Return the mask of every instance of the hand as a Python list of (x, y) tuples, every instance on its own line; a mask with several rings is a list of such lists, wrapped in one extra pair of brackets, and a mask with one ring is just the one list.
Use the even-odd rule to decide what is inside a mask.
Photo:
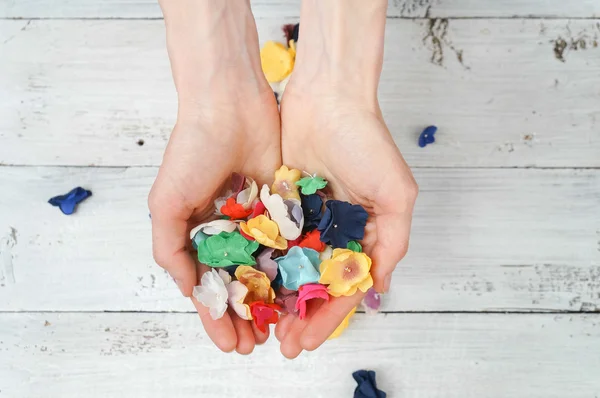
[[(189, 230), (214, 216), (214, 202), (233, 171), (255, 178), (259, 184), (271, 182), (273, 173), (281, 164), (280, 147), (280, 119), (273, 93), (263, 76), (260, 67), (256, 29), (248, 10), (243, 9), (244, 2), (232, 1), (225, 2), (188, 2), (163, 4), (172, 69), (179, 97), (178, 121), (172, 133), (157, 177), (149, 196), (149, 206), (152, 218), (153, 252), (156, 262), (170, 273), (185, 296), (190, 297), (202, 274), (208, 270), (207, 266), (198, 264), (190, 253)], [(268, 333), (262, 333), (250, 322), (241, 319), (231, 311), (218, 320), (211, 319), (207, 308), (192, 298), (208, 335), (221, 350), (228, 352), (236, 349), (238, 353), (247, 354), (268, 338)], [(243, 40), (227, 40), (244, 24), (248, 25), (242, 32)], [(218, 19), (219, 23), (187, 21), (200, 16)], [(200, 26), (208, 26), (212, 29), (205, 33)], [(228, 23), (226, 18), (238, 18), (234, 23)], [(230, 31), (221, 32), (219, 26), (223, 26)], [(168, 8), (184, 6), (184, 10)], [(191, 30), (180, 30), (189, 25)], [(180, 33), (187, 37), (180, 39)], [(220, 44), (223, 48), (215, 50)]]
[[(372, 273), (375, 288), (380, 292), (389, 290), (392, 271), (407, 252), (413, 207), (418, 188), (409, 168), (403, 159), (384, 122), (376, 98), (382, 55), (382, 36), (367, 45), (368, 50), (357, 52), (358, 63), (351, 68), (353, 49), (337, 45), (331, 54), (327, 46), (327, 37), (319, 37), (323, 29), (311, 29), (311, 25), (303, 22), (296, 68), (283, 96), (281, 106), (283, 163), (290, 167), (317, 174), (327, 179), (336, 199), (362, 205), (369, 214), (362, 248), (373, 260)], [(293, 315), (286, 315), (276, 326), (276, 336), (280, 340), (282, 353), (289, 358), (294, 358), (303, 350), (314, 350), (323, 343), (351, 310), (359, 303), (364, 295), (359, 293), (351, 297), (330, 298), (330, 301), (309, 309), (308, 318), (302, 321)], [(342, 57), (344, 64), (338, 68), (332, 64), (339, 54), (348, 54)], [(344, 17), (330, 19), (346, 21), (352, 26), (362, 26)], [(367, 66), (359, 64), (368, 53), (372, 54)], [(364, 28), (371, 32), (382, 32), (382, 26)], [(310, 13), (303, 7), (303, 13)]]

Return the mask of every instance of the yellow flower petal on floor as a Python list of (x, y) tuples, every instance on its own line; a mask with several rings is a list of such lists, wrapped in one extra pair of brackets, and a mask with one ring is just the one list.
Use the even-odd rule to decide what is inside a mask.
[(284, 199), (293, 199), (300, 200), (299, 190), (296, 182), (300, 180), (302, 175), (301, 171), (296, 169), (288, 169), (287, 166), (283, 165), (275, 173), (275, 180), (271, 188), (271, 194), (279, 194)]
[(235, 275), (238, 281), (248, 288), (248, 292), (245, 297), (244, 304), (249, 304), (258, 301), (262, 301), (268, 304), (273, 303), (275, 298), (275, 292), (270, 286), (270, 280), (266, 274), (250, 266), (242, 265), (239, 265), (235, 271)]
[(344, 319), (340, 325), (338, 325), (338, 326), (328, 338), (328, 340), (334, 339), (340, 336), (345, 330), (349, 325), (349, 321), (351, 317), (355, 314), (356, 310), (355, 306), (350, 312)]
[(360, 253), (347, 249), (334, 249), (331, 259), (323, 261), (320, 265), (321, 276), (319, 280), (319, 283), (328, 285), (328, 290), (329, 294), (335, 297), (354, 295), (358, 289), (365, 292), (373, 285), (373, 281), (370, 272), (372, 261), (365, 253)]
[(247, 222), (240, 222), (240, 229), (246, 234), (253, 237), (256, 241), (265, 246), (277, 249), (283, 250), (287, 249), (287, 240), (280, 236), (277, 224), (264, 215), (259, 215), (251, 219)]
[(283, 44), (271, 41), (267, 41), (260, 52), (261, 64), (264, 75), (269, 83), (273, 83), (280, 82), (292, 72), (294, 64), (294, 57)]

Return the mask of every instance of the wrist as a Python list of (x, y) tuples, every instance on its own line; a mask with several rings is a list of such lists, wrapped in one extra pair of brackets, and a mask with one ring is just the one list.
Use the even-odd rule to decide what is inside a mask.
[(336, 90), (346, 96), (375, 100), (382, 66), (384, 39), (387, 5), (387, 0), (303, 0), (301, 14), (300, 38), (297, 47), (297, 56), (291, 83), (293, 88), (321, 92), (331, 90)]
[(237, 99), (235, 92), (259, 93), (266, 85), (261, 69), (256, 28), (248, 0), (225, 0), (221, 1), (205, 0), (160, 0), (165, 20), (168, 51), (174, 80), (181, 106), (211, 102), (223, 103)]

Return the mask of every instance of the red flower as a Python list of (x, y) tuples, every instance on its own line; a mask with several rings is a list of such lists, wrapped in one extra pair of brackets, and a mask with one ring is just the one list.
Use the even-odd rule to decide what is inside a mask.
[(257, 217), (259, 215), (264, 215), (266, 208), (264, 204), (260, 201), (258, 201), (255, 206), (251, 214), (251, 218)]
[(314, 250), (318, 252), (322, 252), (325, 248), (326, 245), (320, 239), (320, 232), (318, 229), (314, 229), (306, 234), (303, 239), (299, 242), (298, 246), (302, 248), (309, 248)]
[(299, 244), (302, 240), (302, 236), (301, 236), (296, 239), (291, 241), (288, 241), (288, 250), (293, 247), (296, 246), (300, 245)]
[(280, 306), (275, 304), (266, 304), (262, 301), (257, 301), (250, 304), (250, 310), (255, 324), (260, 331), (264, 333), (266, 332), (266, 325), (271, 324), (277, 323), (279, 317), (277, 312), (282, 310)]
[(226, 200), (226, 204), (222, 206), (220, 210), (222, 214), (229, 216), (231, 220), (240, 219), (244, 219), (252, 213), (252, 209), (245, 210), (241, 204), (237, 203), (234, 198), (230, 198)]
[(329, 295), (327, 292), (327, 287), (323, 285), (319, 284), (308, 284), (300, 286), (298, 293), (298, 298), (295, 307), (299, 312), (299, 317), (302, 321), (306, 316), (306, 301), (316, 298), (320, 298), (329, 301)]

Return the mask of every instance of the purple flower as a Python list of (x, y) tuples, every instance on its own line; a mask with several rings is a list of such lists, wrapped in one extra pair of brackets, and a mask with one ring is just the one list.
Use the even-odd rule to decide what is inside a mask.
[(376, 380), (376, 375), (374, 371), (358, 370), (353, 373), (352, 375), (354, 379), (358, 384), (354, 392), (354, 398), (386, 398), (386, 393), (382, 391), (377, 389)]
[(92, 192), (81, 187), (76, 187), (67, 194), (53, 197), (48, 201), (51, 205), (59, 207), (62, 212), (66, 215), (70, 215), (73, 214), (78, 204), (87, 198), (92, 195)]
[(301, 199), (302, 207), (304, 214), (304, 225), (305, 229), (317, 227), (321, 220), (323, 213), (323, 201), (321, 197), (317, 194), (310, 195), (301, 195)]
[(363, 299), (361, 303), (367, 314), (375, 314), (378, 312), (381, 305), (381, 296), (372, 286), (367, 292)]
[(326, 208), (325, 213), (318, 226), (318, 230), (321, 232), (321, 241), (325, 243), (329, 243), (335, 248), (346, 248), (350, 240), (363, 240), (368, 214), (361, 205), (353, 205), (347, 202), (336, 200), (330, 200), (326, 202)]

